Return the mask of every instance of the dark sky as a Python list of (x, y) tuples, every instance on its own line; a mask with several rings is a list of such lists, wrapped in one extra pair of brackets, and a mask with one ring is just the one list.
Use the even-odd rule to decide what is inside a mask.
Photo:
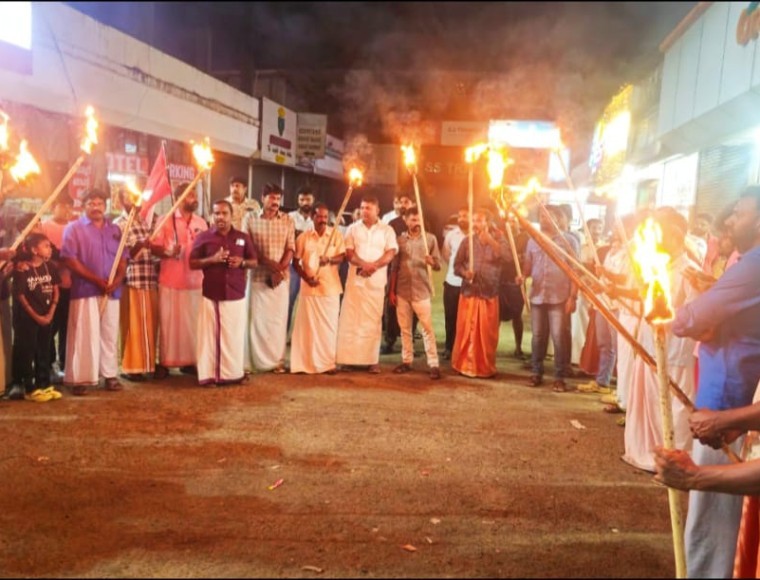
[[(551, 118), (559, 121), (567, 138), (574, 146), (586, 146), (594, 123), (613, 94), (625, 83), (638, 80), (659, 60), (657, 46), (697, 2), (276, 2), (68, 3), (99, 20), (149, 42), (178, 57), (202, 67), (209, 62), (216, 71), (247, 66), (257, 70), (286, 69), (313, 80), (307, 84), (312, 111), (336, 115), (346, 133), (372, 132), (368, 126), (381, 124), (383, 133), (394, 140), (410, 128), (424, 132), (425, 119)], [(203, 30), (213, 30), (210, 58)], [(153, 28), (149, 26), (151, 9), (155, 17)]]

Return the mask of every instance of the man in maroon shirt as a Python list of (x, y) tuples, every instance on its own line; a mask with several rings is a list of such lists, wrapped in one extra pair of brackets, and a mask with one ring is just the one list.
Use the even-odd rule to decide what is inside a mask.
[(218, 200), (213, 205), (213, 216), (214, 227), (202, 233), (195, 239), (190, 256), (190, 269), (203, 269), (202, 300), (198, 325), (198, 382), (203, 385), (242, 383), (246, 381), (244, 370), (244, 353), (246, 322), (245, 291), (246, 285), (246, 270), (255, 267), (257, 263), (256, 251), (248, 235), (232, 227), (232, 206), (227, 200)]

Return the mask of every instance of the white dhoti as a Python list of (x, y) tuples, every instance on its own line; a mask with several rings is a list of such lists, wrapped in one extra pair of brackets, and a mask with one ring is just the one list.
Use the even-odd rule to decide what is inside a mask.
[(298, 299), (294, 320), (291, 340), (290, 369), (292, 373), (320, 373), (336, 368), (338, 323), (340, 311), (340, 296), (313, 296), (305, 295), (302, 291)]
[(65, 367), (64, 384), (68, 386), (96, 386), (101, 378), (115, 378), (118, 373), (118, 363), (117, 352), (120, 303), (115, 299), (108, 299), (106, 307), (101, 317), (99, 307), (100, 297), (71, 299), (67, 329), (66, 360)]
[(581, 355), (585, 342), (590, 317), (589, 312), (590, 304), (587, 298), (583, 294), (579, 294), (576, 311), (571, 314), (571, 364), (579, 365)]
[(169, 367), (195, 366), (197, 362), (196, 341), (197, 317), (200, 310), (202, 296), (201, 289), (182, 290), (159, 285), (159, 305), (160, 321), (159, 344), (159, 361), (162, 366)]
[(239, 382), (244, 376), (244, 340), (246, 328), (245, 312), (246, 306), (244, 299), (232, 301), (215, 301), (202, 297), (198, 315), (196, 353), (199, 384), (222, 384)]
[[(636, 357), (633, 346), (619, 333), (617, 335), (617, 383), (616, 392), (618, 404), (622, 410), (627, 409), (629, 393), (633, 378), (633, 370)], [(634, 338), (637, 338), (639, 323), (639, 318), (631, 315), (622, 310), (618, 314), (618, 319), (621, 324)], [(647, 324), (644, 320), (641, 324)]]
[(289, 285), (287, 281), (283, 281), (275, 288), (270, 288), (266, 283), (252, 282), (250, 286), (249, 329), (250, 362), (257, 370), (268, 371), (284, 364), (287, 345), (287, 324), (289, 297)]
[(362, 283), (362, 278), (356, 276), (359, 284), (351, 283), (351, 271), (347, 284), (339, 318), (337, 360), (339, 364), (363, 366), (378, 364), (382, 333), (382, 319), (384, 299), (384, 287)]

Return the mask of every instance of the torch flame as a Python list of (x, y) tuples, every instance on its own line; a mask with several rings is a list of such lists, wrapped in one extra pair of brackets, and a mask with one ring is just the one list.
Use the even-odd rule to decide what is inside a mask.
[(350, 169), (348, 176), (349, 178), (349, 182), (352, 187), (361, 187), (363, 180), (363, 174), (361, 170), (356, 167)]
[(128, 178), (125, 182), (125, 185), (131, 201), (132, 205), (139, 207), (142, 203), (145, 198), (144, 193), (140, 191), (136, 184), (132, 178)]
[(481, 143), (470, 147), (465, 150), (465, 159), (468, 164), (471, 164), (477, 161), (488, 148), (488, 145), (485, 143)]
[(209, 143), (207, 138), (205, 144), (193, 143), (192, 152), (196, 163), (201, 171), (209, 170), (212, 166), (214, 162), (214, 158)]
[(89, 155), (92, 153), (92, 149), (95, 144), (98, 144), (98, 138), (97, 131), (99, 124), (96, 118), (95, 119), (94, 108), (90, 105), (88, 105), (85, 112), (86, 117), (85, 134), (80, 147), (82, 151)]
[(404, 163), (408, 170), (413, 171), (416, 167), (416, 157), (414, 145), (402, 145), (401, 147), (404, 157)]
[(9, 138), (9, 133), (8, 126), (9, 116), (1, 110), (0, 112), (0, 152), (8, 150)]
[(27, 140), (22, 140), (20, 144), (19, 154), (16, 157), (16, 162), (10, 169), (10, 173), (13, 179), (18, 183), (25, 181), (30, 174), (40, 174), (40, 168), (36, 161), (27, 148)]
[(635, 231), (633, 243), (634, 253), (634, 260), (647, 287), (644, 312), (647, 319), (654, 324), (661, 324), (672, 320), (674, 316), (671, 300), (670, 281), (668, 270), (670, 256), (661, 249), (662, 237), (662, 232), (660, 227), (651, 217)]
[(507, 166), (511, 164), (512, 160), (507, 159), (502, 149), (497, 149), (492, 147), (487, 150), (487, 155), (488, 161), (487, 166), (487, 170), (490, 180), (489, 185), (490, 189), (496, 189), (502, 186), (504, 173)]

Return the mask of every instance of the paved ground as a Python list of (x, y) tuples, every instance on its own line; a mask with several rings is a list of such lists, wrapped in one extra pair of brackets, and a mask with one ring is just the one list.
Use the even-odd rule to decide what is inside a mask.
[(0, 402), (0, 471), (4, 488), (0, 500), (0, 574), (6, 576), (425, 577), (510, 577), (517, 576), (612, 577), (673, 575), (666, 491), (621, 461), (622, 431), (592, 395), (527, 388), (519, 364), (501, 357), (497, 380), (468, 380), (446, 372), (443, 380), (432, 384), (423, 371), (400, 377), (389, 372), (399, 355), (385, 357), (383, 374), (350, 373), (328, 376), (255, 375), (250, 386), (203, 390), (181, 375), (159, 384), (129, 384), (123, 393), (104, 392), (42, 404), (23, 402)]

